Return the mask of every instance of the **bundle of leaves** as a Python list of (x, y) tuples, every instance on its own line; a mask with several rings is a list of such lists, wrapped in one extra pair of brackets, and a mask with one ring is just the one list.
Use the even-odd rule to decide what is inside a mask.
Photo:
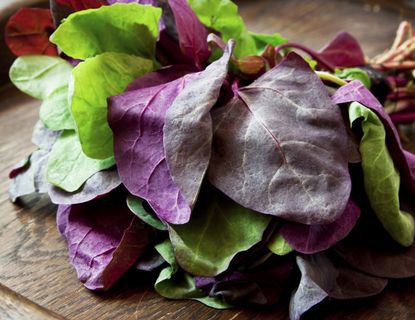
[[(11, 171), (10, 199), (16, 201), (34, 193), (46, 193), (58, 206), (57, 225), (68, 244), (69, 256), (80, 280), (90, 290), (108, 290), (129, 269), (157, 274), (154, 286), (158, 294), (171, 299), (194, 299), (215, 308), (226, 308), (238, 305), (273, 305), (291, 293), (290, 316), (295, 319), (326, 298), (347, 299), (367, 297), (382, 292), (389, 279), (415, 276), (414, 220), (415, 176), (415, 156), (403, 149), (396, 127), (371, 90), (378, 96), (386, 93), (373, 84), (373, 72), (356, 40), (343, 32), (319, 52), (289, 42), (278, 34), (268, 35), (249, 32), (238, 14), (236, 5), (228, 0), (51, 0), (51, 10), (22, 9), (11, 18), (6, 29), (6, 38), (11, 50), (18, 56), (10, 71), (10, 79), (21, 91), (43, 101), (32, 141), (39, 148)], [(294, 51), (300, 49), (311, 55), (305, 59)], [(377, 78), (387, 76), (377, 71)]]

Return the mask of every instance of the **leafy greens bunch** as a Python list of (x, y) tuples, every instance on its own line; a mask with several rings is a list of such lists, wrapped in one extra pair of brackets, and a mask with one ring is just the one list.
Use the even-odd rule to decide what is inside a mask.
[[(10, 19), (6, 29), (6, 38), (10, 48), (18, 56), (10, 71), (10, 79), (20, 90), (42, 101), (40, 119), (33, 132), (33, 143), (39, 148), (11, 171), (10, 198), (15, 201), (33, 193), (47, 193), (53, 203), (58, 204), (57, 222), (59, 230), (68, 242), (69, 257), (81, 281), (91, 290), (107, 290), (129, 269), (155, 274), (155, 290), (164, 297), (175, 299), (194, 299), (217, 309), (249, 304), (273, 305), (291, 292), (290, 315), (294, 320), (326, 298), (349, 299), (371, 296), (383, 290), (389, 279), (415, 276), (414, 218), (415, 174), (415, 156), (403, 149), (397, 130), (373, 92), (373, 71), (368, 64), (357, 41), (347, 33), (342, 33), (319, 52), (289, 42), (278, 34), (268, 35), (249, 32), (238, 14), (236, 5), (228, 0), (51, 0), (51, 10), (23, 8)], [(294, 49), (301, 49), (310, 55), (306, 62)]]

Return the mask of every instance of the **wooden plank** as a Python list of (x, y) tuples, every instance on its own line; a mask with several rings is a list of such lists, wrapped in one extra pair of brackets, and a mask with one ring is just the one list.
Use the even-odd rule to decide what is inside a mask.
[[(169, 301), (157, 295), (152, 288), (153, 278), (132, 272), (125, 276), (109, 293), (93, 293), (84, 288), (77, 280), (75, 272), (67, 260), (66, 246), (55, 227), (55, 207), (43, 200), (28, 210), (9, 203), (7, 191), (8, 186), (7, 175), (12, 166), (34, 149), (30, 141), (31, 131), (36, 121), (39, 102), (29, 99), (10, 86), (0, 91), (0, 283), (49, 310), (70, 319), (264, 319), (287, 319), (287, 299), (278, 306), (262, 311), (258, 309), (238, 309), (223, 311), (213, 310), (193, 301)], [(240, 1), (241, 13), (245, 18), (250, 29), (260, 32), (280, 32), (292, 40), (317, 48), (321, 47), (339, 30), (349, 30), (363, 43), (367, 54), (371, 56), (386, 48), (392, 40), (396, 27), (403, 16), (413, 17), (412, 11), (393, 11), (386, 1), (374, 1), (272, 0)], [(308, 319), (415, 319), (415, 279), (394, 282), (379, 296), (354, 302), (328, 302), (311, 313)]]
[(0, 318), (4, 320), (24, 320), (28, 319), (35, 320), (63, 320), (64, 318), (36, 304), (24, 297), (16, 293), (10, 289), (0, 284)]

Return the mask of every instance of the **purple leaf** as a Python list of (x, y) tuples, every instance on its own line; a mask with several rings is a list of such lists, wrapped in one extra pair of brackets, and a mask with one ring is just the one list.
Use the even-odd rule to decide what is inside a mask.
[(343, 214), (338, 219), (333, 222), (328, 224), (310, 225), (306, 225), (294, 222), (284, 222), (279, 231), (280, 233), (293, 249), (301, 253), (310, 254), (326, 250), (347, 236), (355, 225), (360, 215), (360, 208), (350, 199)]
[(194, 79), (186, 87), (178, 96), (171, 107), (167, 111), (164, 129), (164, 135), (163, 140), (167, 163), (170, 172), (175, 182), (182, 192), (186, 201), (190, 208), (194, 206), (204, 177), (209, 164), (211, 152), (211, 145), (213, 133), (210, 111), (217, 100), (219, 96), (220, 90), (228, 72), (228, 65), (235, 43), (230, 40), (222, 57), (211, 64)]
[[(389, 278), (402, 278), (415, 276), (415, 245), (408, 247), (404, 247), (399, 245), (389, 237), (387, 235), (383, 227), (372, 212), (365, 212), (350, 235), (334, 247), (336, 252), (349, 264), (353, 267), (366, 273), (375, 276)], [(400, 202), (404, 202), (404, 197)]]
[(150, 5), (155, 6), (157, 2), (156, 0), (107, 0), (108, 4), (113, 5), (111, 4), (120, 3), (136, 3), (146, 5)]
[(415, 121), (415, 112), (413, 111), (409, 111), (411, 112), (399, 112), (393, 113), (390, 115), (392, 122), (396, 124), (411, 123)]
[(336, 280), (336, 286), (332, 290), (329, 295), (332, 298), (341, 300), (363, 298), (372, 296), (382, 292), (388, 283), (388, 279), (379, 278), (370, 276), (362, 272), (357, 271), (351, 268), (338, 266), (339, 273)]
[(412, 179), (415, 180), (415, 155), (412, 153), (405, 150), (404, 149), (404, 154), (410, 171), (411, 173)]
[(313, 264), (310, 265), (307, 260), (297, 255), (297, 265), (301, 273), (301, 280), (298, 287), (292, 296), (290, 301), (289, 312), (291, 320), (299, 320), (304, 313), (328, 297), (328, 292), (334, 285), (337, 272), (332, 265), (326, 256), (320, 254), (311, 256), (310, 259), (315, 260), (323, 260), (314, 262), (320, 266), (320, 270), (316, 269)]
[(108, 1), (104, 0), (50, 0), (50, 7), (55, 27), (58, 27), (63, 19), (64, 19), (74, 12), (79, 11), (90, 9), (95, 9), (107, 4), (109, 1), (116, 2), (113, 0)]
[[(188, 222), (190, 218), (191, 210), (181, 192), (171, 177), (166, 163), (163, 144), (163, 128), (167, 109), (171, 106), (174, 100), (183, 90), (188, 83), (192, 83), (199, 74), (191, 74), (171, 82), (153, 87), (130, 91), (111, 98), (109, 108), (109, 122), (114, 134), (114, 148), (115, 158), (121, 179), (129, 191), (134, 195), (147, 200), (159, 218), (169, 223), (180, 224)], [(168, 80), (171, 74), (167, 73)]]
[(71, 262), (75, 268), (79, 279), (90, 290), (104, 290), (108, 289), (134, 264), (144, 251), (151, 239), (152, 230), (135, 217), (126, 206), (124, 200), (118, 201), (116, 194), (83, 204), (79, 204), (70, 206), (64, 205), (59, 206), (57, 217), (58, 228), (68, 243), (69, 257)]
[(299, 320), (302, 315), (312, 307), (319, 303), (327, 297), (332, 297), (338, 299), (348, 299), (368, 297), (376, 294), (382, 291), (387, 284), (388, 280), (369, 276), (349, 268), (334, 265), (332, 261), (325, 255), (321, 253), (309, 256), (297, 256), (297, 264), (301, 272), (301, 280), (299, 286), (290, 301), (290, 320)]
[[(161, 33), (159, 39), (159, 46), (169, 49), (168, 54), (178, 55), (172, 62), (191, 64), (195, 65), (199, 70), (203, 69), (205, 63), (209, 57), (210, 53), (207, 42), (208, 33), (206, 29), (192, 10), (185, 0), (170, 0), (166, 1), (148, 0), (109, 0), (108, 4), (121, 3), (135, 3), (152, 5), (163, 9), (163, 15), (160, 21), (159, 29)], [(181, 53), (176, 52), (177, 41), (179, 45)], [(171, 37), (175, 43), (167, 43)]]
[(151, 251), (147, 251), (140, 259), (139, 263), (136, 265), (136, 269), (138, 270), (150, 272), (156, 269), (161, 266), (166, 262), (162, 256), (153, 248)]
[(22, 160), (17, 164), (13, 167), (9, 173), (9, 179), (13, 179), (14, 178), (28, 169), (30, 165), (30, 156)]
[(227, 303), (234, 305), (245, 305), (248, 303), (267, 305), (273, 305), (277, 303), (287, 283), (293, 267), (293, 262), (291, 258), (290, 259), (274, 257), (262, 265), (252, 270), (244, 272), (232, 271), (228, 271), (215, 277), (195, 277), (196, 286), (201, 289), (212, 297), (218, 297), (222, 299)]
[(345, 126), (339, 108), (333, 105), (323, 84), (302, 58), (292, 53), (279, 65), (266, 73), (250, 85), (235, 92), (235, 96), (226, 106), (218, 108), (212, 112), (214, 127), (213, 151), (208, 176), (211, 183), (235, 201), (243, 206), (263, 213), (306, 224), (321, 224), (333, 222), (343, 213), (349, 198), (351, 186), (347, 163), (348, 158), (347, 149), (348, 140)]
[(187, 3), (186, 0), (169, 0), (168, 2), (172, 11), (174, 16), (181, 50), (185, 56), (193, 60), (198, 68), (202, 69), (210, 54), (207, 42), (208, 31), (207, 31), (191, 8)]
[(385, 128), (387, 134), (386, 141), (387, 145), (395, 164), (400, 171), (402, 184), (415, 198), (415, 171), (410, 169), (413, 165), (411, 157), (407, 155), (403, 148), (397, 131), (391, 119), (377, 99), (373, 95), (360, 81), (353, 81), (348, 84), (338, 89), (332, 97), (332, 101), (337, 104), (348, 103), (355, 101), (362, 104), (376, 113), (376, 114), (381, 120)]
[(194, 61), (188, 58), (182, 53), (178, 40), (178, 35), (176, 39), (172, 34), (170, 29), (165, 29), (159, 33), (159, 38), (157, 42), (157, 48), (156, 53), (158, 61), (163, 65), (170, 65), (183, 64), (195, 67), (199, 72), (199, 69), (194, 66)]
[(357, 40), (347, 32), (341, 32), (328, 44), (320, 50), (319, 55), (322, 56), (324, 60), (329, 62), (335, 67), (347, 68), (348, 67), (362, 66), (366, 64), (363, 52)]
[(12, 202), (14, 202), (23, 197), (34, 194), (41, 194), (47, 192), (48, 184), (46, 180), (46, 172), (47, 164), (49, 153), (50, 152), (46, 150), (40, 149), (35, 151), (30, 155), (28, 164), (21, 168), (13, 170), (11, 173), (15, 173), (18, 172), (18, 174), (14, 176), (9, 188), (9, 195)]
[(9, 189), (10, 200), (13, 202), (23, 197), (37, 193), (39, 194), (47, 192), (49, 185), (46, 179), (46, 172), (49, 152), (61, 133), (47, 129), (39, 120), (34, 129), (32, 137), (32, 142), (40, 148), (33, 152), (28, 158), (23, 160), (14, 168), (10, 172), (9, 176), (12, 180)]
[(109, 193), (120, 185), (121, 181), (116, 168), (113, 168), (108, 170), (100, 171), (96, 173), (91, 177), (87, 180), (81, 188), (75, 192), (68, 192), (53, 185), (49, 183), (48, 189), (48, 193), (50, 197), (52, 202), (56, 204), (67, 204), (67, 205), (87, 202), (96, 198), (100, 197)]
[(187, 65), (175, 65), (166, 67), (150, 73), (148, 73), (130, 83), (126, 90), (127, 91), (132, 91), (140, 89), (145, 88), (161, 85), (175, 80), (182, 77), (187, 74), (192, 73), (198, 71), (194, 67)]

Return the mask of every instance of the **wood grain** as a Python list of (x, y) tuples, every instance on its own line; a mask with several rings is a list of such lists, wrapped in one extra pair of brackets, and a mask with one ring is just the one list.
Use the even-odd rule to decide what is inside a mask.
[[(9, 86), (0, 90), (0, 276), (0, 283), (37, 304), (68, 319), (196, 319), (243, 320), (248, 319), (275, 320), (287, 318), (287, 300), (274, 308), (262, 310), (246, 308), (222, 311), (208, 308), (199, 303), (190, 301), (169, 301), (157, 295), (152, 288), (153, 279), (133, 272), (126, 275), (109, 293), (93, 293), (84, 288), (78, 281), (74, 270), (67, 260), (66, 246), (55, 226), (55, 208), (45, 200), (38, 202), (34, 207), (25, 209), (9, 202), (7, 193), (8, 183), (7, 175), (12, 166), (34, 149), (30, 141), (31, 131), (37, 119), (39, 103), (25, 96)], [(409, 5), (404, 2), (372, 1), (274, 0), (239, 1), (241, 13), (251, 30), (259, 32), (280, 32), (291, 40), (304, 43), (318, 49), (340, 30), (349, 30), (363, 43), (366, 53), (371, 56), (387, 48), (401, 19), (415, 17)], [(348, 302), (337, 302), (329, 301), (311, 311), (306, 319), (415, 319), (415, 279), (392, 282), (382, 294), (373, 298)]]
[(24, 297), (16, 293), (10, 289), (4, 286), (0, 285), (0, 319), (12, 319), (16, 320), (20, 319), (45, 320), (60, 320), (64, 319), (64, 318), (36, 304)]

